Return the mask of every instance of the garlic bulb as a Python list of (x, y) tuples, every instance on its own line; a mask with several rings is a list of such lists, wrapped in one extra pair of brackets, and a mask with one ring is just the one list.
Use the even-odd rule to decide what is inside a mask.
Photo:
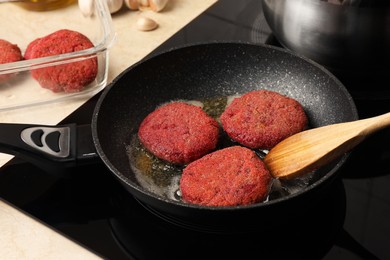
[(108, 8), (110, 12), (110, 13), (114, 13), (120, 10), (123, 4), (123, 0), (106, 0), (107, 2)]
[[(94, 0), (78, 0), (78, 2), (79, 8), (84, 16), (92, 16), (94, 11)], [(110, 13), (114, 13), (120, 10), (123, 4), (123, 1), (125, 0), (105, 0), (107, 1), (107, 5), (110, 12)]]
[(156, 12), (162, 11), (161, 10), (165, 7), (168, 2), (168, 0), (149, 0), (149, 5), (152, 10)]
[(150, 31), (156, 29), (158, 26), (157, 22), (149, 18), (141, 16), (137, 21), (136, 24), (137, 29), (141, 31)]
[(161, 11), (165, 7), (168, 2), (168, 0), (124, 0), (125, 3), (128, 8), (132, 10), (144, 10), (148, 8), (149, 8), (154, 11), (157, 12)]
[(84, 16), (89, 17), (87, 16), (92, 16), (94, 11), (94, 0), (78, 0), (78, 4), (79, 8)]
[(138, 0), (139, 5), (142, 6), (146, 6), (144, 7), (149, 6), (149, 1), (147, 0)]
[(124, 0), (125, 5), (131, 10), (138, 10), (139, 8), (139, 4), (138, 0)]

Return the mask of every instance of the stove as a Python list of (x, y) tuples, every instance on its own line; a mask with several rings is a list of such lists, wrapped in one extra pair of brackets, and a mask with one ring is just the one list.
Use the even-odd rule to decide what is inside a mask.
[[(235, 259), (239, 257), (243, 259), (262, 257), (280, 259), (289, 257), (295, 259), (390, 259), (390, 188), (390, 130), (385, 129), (366, 139), (362, 144), (355, 148), (330, 188), (329, 194), (297, 216), (292, 217), (286, 216), (284, 223), (264, 223), (265, 228), (260, 231), (237, 233), (212, 233), (190, 229), (170, 222), (147, 209), (129, 194), (102, 163), (87, 165), (71, 169), (59, 176), (54, 172), (45, 171), (18, 158), (13, 159), (0, 169), (0, 197), (76, 242), (106, 259), (203, 259), (216, 258)], [(262, 13), (261, 0), (220, 0), (156, 49), (153, 53), (191, 43), (200, 43), (212, 41), (234, 41), (264, 43), (274, 45), (279, 45), (268, 26)], [(360, 118), (370, 117), (390, 111), (390, 89), (386, 90), (382, 83), (385, 75), (375, 74), (353, 75), (339, 71), (334, 73), (348, 89), (354, 99)], [(90, 124), (93, 110), (99, 95), (98, 94), (60, 123)]]

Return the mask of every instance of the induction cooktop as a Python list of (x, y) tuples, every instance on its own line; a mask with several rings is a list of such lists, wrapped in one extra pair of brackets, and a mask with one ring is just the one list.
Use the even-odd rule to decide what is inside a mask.
[[(144, 207), (127, 192), (102, 163), (92, 164), (70, 169), (65, 175), (58, 176), (55, 171), (46, 171), (16, 157), (0, 169), (0, 197), (52, 228), (106, 259), (215, 259), (256, 259), (265, 258), (284, 259), (288, 258), (299, 259), (390, 259), (390, 148), (390, 132), (387, 128), (370, 137), (353, 151), (331, 187), (327, 196), (321, 199), (298, 217), (287, 217), (283, 223), (260, 223), (267, 227), (260, 231), (229, 234), (210, 233), (192, 229), (175, 224)], [(186, 44), (214, 41), (233, 41), (262, 43), (280, 46), (265, 21), (260, 0), (220, 0), (156, 49), (153, 53)], [(361, 118), (371, 117), (390, 111), (390, 92), (380, 84), (383, 76), (367, 77), (361, 78), (357, 75), (338, 72), (337, 76), (351, 93)], [(94, 107), (99, 94), (66, 118), (61, 123), (90, 124)]]

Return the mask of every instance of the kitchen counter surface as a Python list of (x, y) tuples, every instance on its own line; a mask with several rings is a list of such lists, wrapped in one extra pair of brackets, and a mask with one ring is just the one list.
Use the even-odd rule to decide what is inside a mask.
[[(113, 28), (116, 35), (114, 42), (109, 51), (109, 77), (108, 82), (110, 82), (125, 69), (145, 57), (162, 43), (217, 1), (213, 0), (192, 1), (188, 0), (171, 0), (164, 10), (158, 13), (149, 10), (135, 11), (128, 10), (125, 6), (118, 12), (112, 15)], [(0, 200), (0, 247), (1, 257), (5, 259), (98, 259), (101, 257), (81, 246), (10, 205), (6, 201)], [(58, 123), (78, 108), (89, 99), (84, 98), (48, 105), (34, 106), (27, 108), (0, 112), (0, 123), (20, 123), (54, 125)], [(139, 31), (135, 28), (135, 22), (140, 15), (146, 16), (155, 20), (160, 25), (156, 30), (147, 32)], [(0, 167), (6, 164), (13, 156), (0, 153)], [(76, 12), (80, 12), (76, 3), (66, 8), (72, 8)], [(0, 8), (7, 8), (7, 4), (2, 4)], [(44, 15), (52, 15), (50, 11)], [(57, 21), (61, 24), (66, 21)], [(6, 17), (0, 17), (0, 19), (6, 19)]]

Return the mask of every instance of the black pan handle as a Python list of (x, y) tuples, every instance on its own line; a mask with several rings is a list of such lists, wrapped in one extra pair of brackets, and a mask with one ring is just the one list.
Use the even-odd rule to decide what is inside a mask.
[(48, 161), (51, 163), (62, 163), (57, 167), (73, 167), (82, 164), (95, 162), (98, 157), (92, 138), (91, 129), (91, 125), (83, 125), (69, 124), (54, 126), (19, 124), (6, 124), (2, 123), (0, 126), (0, 152), (14, 155), (20, 157), (38, 165), (47, 165)]

